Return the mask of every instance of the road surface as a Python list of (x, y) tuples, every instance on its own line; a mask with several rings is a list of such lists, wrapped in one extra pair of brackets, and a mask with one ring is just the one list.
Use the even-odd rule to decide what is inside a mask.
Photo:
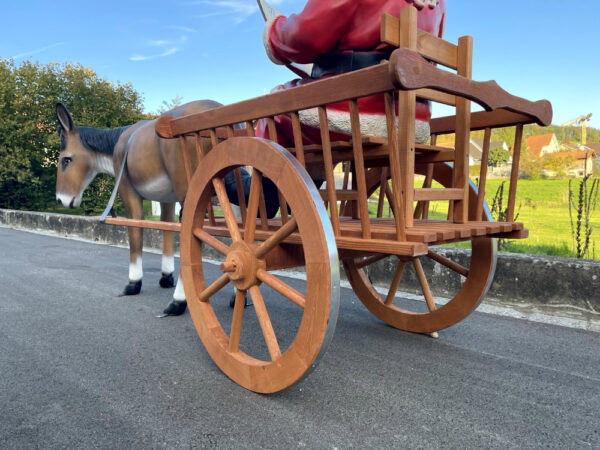
[(479, 313), (440, 333), (440, 339), (393, 330), (372, 316), (349, 289), (343, 289), (340, 315), (332, 345), (316, 370), (296, 385), (275, 395), (257, 395), (234, 384), (216, 367), (204, 349), (188, 313), (182, 317), (156, 319), (173, 292), (159, 288), (160, 255), (144, 254), (144, 284), (140, 296), (118, 297), (127, 280), (127, 249), (0, 228), (0, 448), (391, 448), (485, 447), (490, 448), (600, 448), (600, 337), (598, 333)]

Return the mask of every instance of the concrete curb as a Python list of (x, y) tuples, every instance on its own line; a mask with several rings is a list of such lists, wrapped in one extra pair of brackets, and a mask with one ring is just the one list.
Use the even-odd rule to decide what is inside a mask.
[[(600, 321), (600, 261), (581, 260), (566, 258), (515, 254), (499, 252), (496, 273), (491, 287), (485, 300), (486, 305), (510, 308), (530, 314), (557, 315), (594, 324), (593, 329)], [(97, 217), (87, 217), (0, 209), (0, 226), (47, 233), (108, 244), (128, 246), (127, 228), (101, 224)], [(434, 295), (441, 297), (460, 286), (461, 278), (436, 262), (430, 284)], [(387, 258), (369, 267), (369, 275), (375, 285), (389, 286), (394, 273), (393, 258)], [(161, 233), (157, 230), (144, 230), (144, 248), (151, 250), (160, 250), (162, 246)], [(418, 282), (414, 272), (409, 267), (399, 290), (411, 293), (420, 293)], [(438, 248), (439, 252), (467, 265), (470, 252), (462, 249)], [(216, 255), (207, 250), (207, 257), (216, 259)], [(429, 258), (424, 258), (424, 265), (433, 263)]]

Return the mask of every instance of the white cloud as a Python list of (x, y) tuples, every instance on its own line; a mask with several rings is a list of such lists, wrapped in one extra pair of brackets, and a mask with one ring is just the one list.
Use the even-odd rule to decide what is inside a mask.
[(196, 0), (183, 3), (190, 6), (197, 5), (209, 5), (225, 9), (223, 12), (217, 12), (207, 13), (198, 17), (209, 17), (213, 15), (217, 15), (226, 14), (234, 16), (234, 20), (239, 23), (243, 21), (248, 17), (258, 11), (258, 7), (255, 1), (249, 0)]
[(64, 45), (66, 43), (64, 42), (57, 42), (50, 45), (44, 46), (37, 49), (25, 52), (20, 53), (11, 57), (13, 59), (18, 59), (37, 54), (41, 53), (53, 48)]
[(180, 51), (180, 47), (172, 47), (159, 54), (147, 55), (135, 55), (130, 57), (129, 60), (134, 62), (139, 61), (149, 60), (161, 57), (163, 57), (171, 55)]

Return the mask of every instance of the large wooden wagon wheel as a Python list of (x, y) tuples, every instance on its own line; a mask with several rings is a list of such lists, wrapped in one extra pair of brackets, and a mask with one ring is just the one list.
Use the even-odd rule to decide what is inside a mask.
[[(356, 294), (366, 307), (378, 318), (390, 325), (403, 330), (420, 333), (431, 333), (448, 327), (462, 320), (476, 308), (487, 292), (492, 281), (496, 265), (496, 239), (483, 237), (471, 240), (471, 260), (466, 264), (440, 254), (439, 250), (431, 249), (427, 256), (412, 260), (393, 257), (394, 275), (389, 287), (381, 293), (374, 288), (365, 269), (382, 258), (377, 257), (344, 259), (343, 263), (348, 278)], [(450, 300), (444, 304), (436, 304), (427, 281), (433, 276), (433, 264), (420, 261), (428, 259), (434, 261), (448, 268), (460, 277), (459, 287), (445, 296)], [(408, 300), (396, 297), (396, 292), (408, 265), (412, 265), (421, 288), (423, 301)], [(451, 166), (444, 164), (437, 164), (433, 173), (433, 179), (445, 187), (451, 186), (452, 174)], [(477, 190), (475, 186), (471, 184), (469, 204), (475, 205)], [(481, 220), (493, 220), (486, 205)], [(424, 174), (425, 167), (417, 168), (418, 173)], [(378, 186), (370, 183), (370, 193)]]
[[(181, 244), (181, 270), (191, 315), (200, 338), (216, 364), (233, 380), (249, 390), (264, 393), (276, 392), (291, 386), (317, 365), (332, 338), (339, 310), (339, 264), (335, 240), (328, 216), (318, 192), (305, 170), (287, 150), (272, 142), (257, 138), (231, 138), (216, 146), (201, 162), (191, 181), (186, 198), (182, 221)], [(234, 216), (224, 185), (224, 176), (233, 169), (241, 166), (252, 167), (251, 187), (243, 222)], [(267, 224), (263, 214), (262, 176), (272, 179), (280, 193), (281, 215)], [(207, 210), (215, 193), (232, 243), (228, 245), (215, 238), (211, 231), (218, 229), (218, 219), (211, 224)], [(202, 244), (210, 246), (221, 255), (220, 273), (211, 280), (202, 258)], [(269, 270), (305, 265), (306, 281), (293, 283), (280, 278)], [(233, 311), (228, 307), (232, 286), (236, 289), (236, 299)], [(251, 297), (252, 305), (244, 309), (244, 295)]]

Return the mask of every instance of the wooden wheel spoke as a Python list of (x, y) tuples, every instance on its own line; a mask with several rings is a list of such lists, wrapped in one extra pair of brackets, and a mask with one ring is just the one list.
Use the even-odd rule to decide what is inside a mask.
[(246, 242), (253, 242), (255, 233), (260, 196), (262, 184), (262, 175), (259, 171), (255, 169), (252, 174), (248, 205), (248, 212), (246, 217), (245, 230), (245, 234), (244, 238)]
[(200, 302), (205, 302), (209, 301), (210, 297), (217, 293), (221, 289), (229, 283), (229, 277), (226, 273), (222, 275), (214, 282), (208, 287), (198, 294), (198, 298)]
[(467, 277), (469, 273), (469, 270), (463, 266), (447, 258), (442, 255), (435, 252), (429, 250), (427, 256), (437, 262), (443, 265), (465, 277)]
[(387, 296), (385, 300), (385, 304), (389, 306), (393, 303), (393, 300), (395, 296), (400, 282), (402, 278), (403, 273), (406, 263), (405, 261), (400, 261), (397, 267)]
[(245, 303), (246, 291), (236, 290), (235, 302), (231, 327), (228, 349), (228, 352), (233, 353), (238, 351), (239, 347), (239, 343), (242, 325), (243, 316), (245, 307)]
[(241, 234), (228, 197), (226, 191), (224, 182), (222, 178), (215, 178), (212, 180), (221, 208), (222, 208), (227, 227), (234, 242), (241, 240)]
[(420, 284), (429, 310), (431, 312), (436, 310), (436, 306), (430, 289), (422, 266), (420, 260), (417, 258), (413, 260), (413, 264)]
[(285, 239), (297, 229), (297, 224), (296, 220), (293, 216), (289, 221), (284, 224), (281, 228), (274, 233), (266, 240), (259, 246), (256, 252), (256, 257), (261, 258), (265, 256), (268, 252), (280, 243)]
[(216, 250), (223, 255), (227, 255), (229, 248), (228, 246), (211, 235), (202, 229), (203, 228), (195, 227), (193, 231), (194, 236), (211, 247)]
[(273, 361), (281, 357), (281, 351), (269, 316), (261, 292), (257, 285), (250, 287), (250, 292), (254, 306), (270, 356)]
[(306, 300), (305, 301), (305, 296), (296, 290), (273, 275), (269, 273), (263, 269), (259, 269), (256, 274), (257, 278), (276, 291), (297, 305), (304, 309)]

